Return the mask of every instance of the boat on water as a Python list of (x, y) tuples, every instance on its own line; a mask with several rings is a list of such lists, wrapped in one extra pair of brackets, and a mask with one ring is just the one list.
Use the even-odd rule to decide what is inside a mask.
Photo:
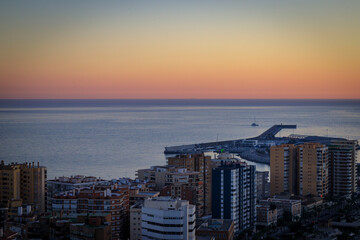
[(254, 127), (258, 126), (260, 125), (256, 123), (256, 119), (254, 117), (254, 122), (250, 125)]

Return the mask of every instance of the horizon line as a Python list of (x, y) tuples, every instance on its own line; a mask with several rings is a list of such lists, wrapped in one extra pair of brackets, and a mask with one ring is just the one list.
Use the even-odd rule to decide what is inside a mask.
[(360, 100), (360, 98), (0, 98), (0, 102), (2, 100)]

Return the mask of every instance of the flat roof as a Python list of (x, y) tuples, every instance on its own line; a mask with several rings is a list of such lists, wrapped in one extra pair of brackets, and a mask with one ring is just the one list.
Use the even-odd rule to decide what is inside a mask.
[(208, 220), (199, 226), (198, 230), (203, 231), (229, 231), (230, 228), (233, 222), (232, 220), (228, 219), (210, 219)]

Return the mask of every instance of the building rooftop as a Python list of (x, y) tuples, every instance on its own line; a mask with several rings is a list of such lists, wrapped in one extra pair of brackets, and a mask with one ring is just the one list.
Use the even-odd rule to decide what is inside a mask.
[(216, 167), (218, 169), (227, 169), (235, 167), (245, 167), (249, 166), (251, 167), (254, 165), (249, 165), (245, 162), (237, 161), (230, 161), (232, 162), (226, 161), (222, 161), (220, 166)]
[(271, 198), (267, 198), (269, 199), (261, 200), (260, 199), (260, 204), (266, 203), (269, 202), (269, 203), (274, 202), (291, 203), (300, 203), (301, 205), (301, 200), (289, 199), (285, 199)]
[(65, 183), (73, 184), (84, 183), (103, 182), (106, 182), (106, 180), (105, 180), (91, 176), (76, 175), (74, 176), (66, 177), (64, 176), (60, 177), (50, 180), (48, 180), (48, 182)]
[(195, 206), (188, 203), (190, 202), (186, 200), (176, 199), (169, 196), (160, 196), (162, 197), (157, 197), (145, 200), (144, 205), (145, 208), (152, 208), (162, 210), (177, 210), (184, 206), (188, 205), (190, 209), (191, 208), (195, 208)]
[(171, 196), (159, 196), (161, 197), (158, 197), (154, 198), (148, 200), (150, 201), (170, 201), (175, 202), (179, 200), (179, 199), (172, 198)]
[(77, 216), (81, 216), (96, 217), (105, 217), (111, 213), (100, 212), (102, 213), (77, 213)]
[(73, 223), (70, 225), (75, 226), (81, 226), (91, 229), (98, 229), (105, 228), (109, 226), (108, 224), (106, 225), (102, 224), (98, 225), (93, 225), (82, 223)]
[(143, 202), (137, 202), (129, 208), (133, 209), (141, 209), (143, 206)]
[(233, 221), (229, 219), (209, 219), (209, 220), (201, 224), (199, 228), (196, 230), (205, 231), (229, 231), (230, 228), (233, 223)]
[(34, 162), (30, 163), (32, 162), (27, 163), (29, 162), (20, 163), (16, 162), (12, 162), (9, 164), (4, 164), (6, 163), (2, 160), (1, 159), (0, 166), (0, 170), (10, 170), (17, 169), (22, 168), (20, 169), (27, 168), (47, 168), (44, 166), (40, 166), (40, 164), (38, 161), (36, 165)]
[(152, 196), (156, 195), (160, 192), (156, 191), (153, 191), (149, 192), (140, 192), (136, 195), (141, 195)]

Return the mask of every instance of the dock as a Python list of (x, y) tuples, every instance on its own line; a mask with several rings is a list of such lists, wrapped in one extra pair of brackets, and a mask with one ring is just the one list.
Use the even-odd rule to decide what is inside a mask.
[(250, 139), (257, 140), (271, 140), (275, 139), (275, 135), (281, 131), (283, 129), (296, 129), (297, 127), (297, 125), (285, 125), (281, 124), (279, 125), (275, 125), (270, 128), (263, 133), (256, 137)]
[(180, 154), (196, 152), (205, 151), (214, 151), (222, 149), (232, 152), (242, 152), (244, 147), (248, 147), (258, 143), (262, 142), (266, 145), (266, 141), (281, 141), (282, 138), (277, 138), (274, 136), (283, 129), (296, 129), (297, 125), (289, 125), (277, 124), (279, 125), (274, 125), (270, 128), (258, 136), (253, 138), (241, 139), (222, 141), (202, 143), (185, 145), (165, 147), (164, 154)]

